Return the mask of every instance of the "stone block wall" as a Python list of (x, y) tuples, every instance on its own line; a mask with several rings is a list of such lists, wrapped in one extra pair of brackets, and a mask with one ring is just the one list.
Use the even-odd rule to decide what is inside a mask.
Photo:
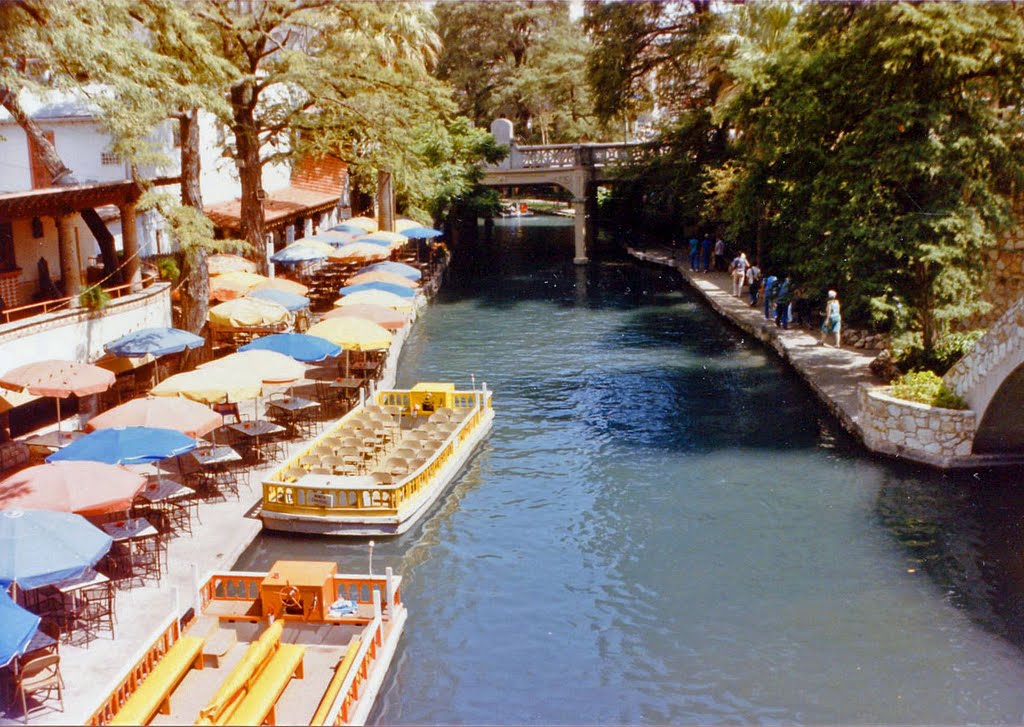
[(988, 269), (988, 277), (985, 291), (982, 294), (982, 298), (993, 305), (988, 313), (976, 316), (962, 322), (959, 328), (966, 330), (988, 327), (1000, 317), (1018, 300), (1024, 296), (1024, 197), (1016, 199), (1013, 205), (1013, 216), (1019, 225), (1005, 233), (996, 248), (986, 253), (986, 265)]
[(975, 413), (970, 410), (955, 410), (939, 408), (895, 398), (889, 395), (890, 387), (871, 387), (862, 385), (859, 390), (860, 408), (858, 420), (866, 445), (872, 450), (937, 466), (948, 466), (958, 459), (970, 456), (977, 425)]

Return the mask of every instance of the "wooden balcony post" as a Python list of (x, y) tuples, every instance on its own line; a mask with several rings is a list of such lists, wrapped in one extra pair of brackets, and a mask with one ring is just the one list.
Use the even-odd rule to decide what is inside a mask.
[(73, 225), (74, 213), (67, 212), (56, 216), (55, 221), (58, 234), (58, 245), (61, 273), (64, 283), (65, 295), (70, 297), (69, 307), (76, 308), (80, 307), (79, 296), (82, 290), (81, 272), (78, 261), (77, 247), (75, 242)]
[(131, 292), (141, 291), (141, 266), (140, 262), (135, 203), (131, 202), (123, 205), (119, 205), (122, 231), (122, 240), (124, 259), (124, 269), (123, 273), (124, 281), (130, 285)]

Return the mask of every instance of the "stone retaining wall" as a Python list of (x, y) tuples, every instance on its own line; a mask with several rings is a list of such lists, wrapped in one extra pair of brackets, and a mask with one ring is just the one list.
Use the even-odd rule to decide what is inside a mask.
[(865, 443), (870, 449), (941, 467), (952, 466), (959, 460), (970, 457), (977, 424), (975, 412), (968, 410), (957, 410), (941, 408), (895, 398), (889, 395), (890, 387), (871, 387), (863, 385), (859, 388), (860, 408), (858, 420)]

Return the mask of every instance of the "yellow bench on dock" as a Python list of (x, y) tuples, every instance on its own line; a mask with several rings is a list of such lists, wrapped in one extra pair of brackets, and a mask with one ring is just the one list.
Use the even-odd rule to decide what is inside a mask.
[(352, 667), (361, 644), (361, 638), (353, 637), (349, 644), (345, 654), (336, 667), (335, 672), (329, 685), (319, 704), (315, 713), (309, 723), (310, 727), (322, 727), (326, 721), (330, 709), (337, 697), (344, 681)]
[(152, 720), (158, 710), (163, 714), (170, 714), (170, 696), (181, 681), (191, 668), (203, 669), (202, 651), (205, 639), (188, 636), (183, 636), (177, 640), (112, 719), (110, 725), (146, 725)]
[(205, 708), (200, 711), (196, 725), (261, 724), (269, 717), (273, 723), (274, 707), (293, 675), (297, 678), (302, 678), (302, 664), (305, 646), (281, 643), (284, 621), (278, 620), (267, 629), (256, 642), (251, 644), (241, 660), (226, 678)]

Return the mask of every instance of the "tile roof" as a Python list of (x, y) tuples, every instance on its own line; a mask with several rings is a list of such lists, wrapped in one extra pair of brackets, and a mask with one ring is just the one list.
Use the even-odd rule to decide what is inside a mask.
[[(291, 185), (267, 194), (264, 204), (265, 223), (271, 225), (307, 211), (321, 210), (336, 203), (341, 195), (347, 174), (347, 164), (333, 157), (323, 157), (316, 160), (304, 159), (293, 170)], [(204, 211), (217, 227), (228, 230), (238, 230), (240, 217), (240, 198), (204, 207)]]

